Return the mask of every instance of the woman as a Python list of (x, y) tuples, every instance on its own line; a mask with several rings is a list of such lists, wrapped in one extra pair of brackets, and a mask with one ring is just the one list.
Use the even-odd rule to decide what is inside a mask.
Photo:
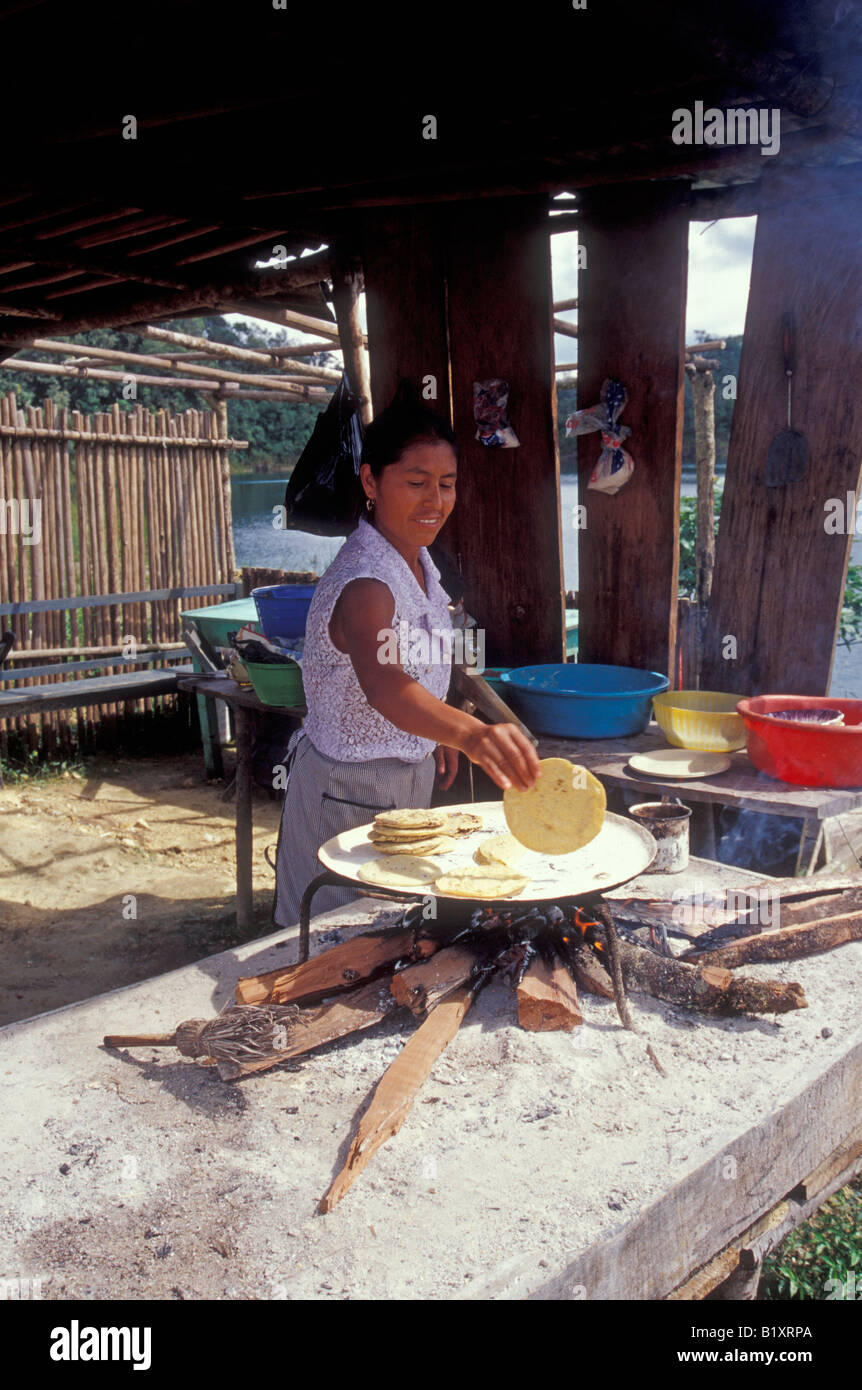
[[(292, 760), (279, 837), (274, 921), (282, 927), (297, 922), (303, 890), (321, 871), (316, 849), (333, 835), (371, 821), (380, 809), (429, 806), (436, 774), (441, 791), (450, 786), (457, 772), (460, 749), (503, 789), (532, 787), (538, 774), (538, 758), (531, 743), (514, 724), (489, 725), (444, 703), (449, 688), (451, 655), (447, 642), (433, 636), (451, 632), (448, 601), (428, 551), (454, 507), (457, 462), (454, 436), (445, 421), (403, 393), (366, 430), (360, 472), (366, 512), (317, 585), (307, 622), (302, 672), (308, 710), (303, 730), (292, 741)], [(324, 889), (314, 899), (315, 912), (329, 911), (356, 896), (348, 889)]]

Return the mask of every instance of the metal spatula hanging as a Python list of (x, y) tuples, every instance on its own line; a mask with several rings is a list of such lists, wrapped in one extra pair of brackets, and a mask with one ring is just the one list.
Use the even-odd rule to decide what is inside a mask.
[(802, 433), (791, 427), (792, 397), (792, 381), (796, 366), (796, 340), (795, 323), (792, 313), (788, 312), (782, 317), (783, 351), (787, 389), (787, 426), (775, 436), (769, 450), (764, 481), (767, 487), (781, 487), (800, 480), (805, 474), (807, 463), (807, 443)]

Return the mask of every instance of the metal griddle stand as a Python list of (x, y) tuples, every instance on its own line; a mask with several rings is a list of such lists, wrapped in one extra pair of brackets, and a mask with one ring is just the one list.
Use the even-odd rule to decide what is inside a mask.
[(300, 933), (299, 942), (299, 963), (304, 963), (309, 959), (310, 938), (311, 901), (319, 889), (326, 887), (348, 888), (357, 896), (404, 902), (421, 902), (425, 894), (400, 892), (394, 889), (378, 892), (358, 886), (356, 880), (339, 874), (333, 870), (327, 869), (311, 881), (306, 888), (301, 899), (299, 918)]
[[(429, 894), (413, 892), (402, 892), (392, 889), (380, 891), (358, 887), (356, 880), (327, 869), (311, 881), (306, 888), (301, 899), (299, 919), (300, 934), (298, 963), (304, 963), (309, 959), (310, 937), (311, 903), (318, 890), (325, 887), (341, 887), (349, 889), (357, 896), (408, 903), (421, 902)], [(560, 905), (572, 903), (586, 909), (602, 902), (602, 891), (594, 889), (573, 895), (563, 895), (553, 900)], [(464, 899), (464, 905), (473, 908), (477, 906), (494, 906), (490, 900), (475, 901)], [(513, 900), (501, 900), (511, 906)], [(540, 906), (538, 902), (532, 905)]]

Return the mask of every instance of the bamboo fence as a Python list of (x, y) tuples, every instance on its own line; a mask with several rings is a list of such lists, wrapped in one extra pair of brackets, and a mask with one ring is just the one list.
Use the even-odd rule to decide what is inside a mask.
[[(137, 406), (126, 414), (116, 403), (110, 412), (87, 416), (78, 411), (58, 410), (49, 398), (42, 407), (20, 408), (14, 390), (0, 398), (0, 590), (3, 602), (138, 592), (146, 590), (226, 583), (235, 580), (228, 450), (239, 446), (220, 431), (218, 413), (191, 409), (176, 415)], [(201, 601), (176, 599), (35, 614), (0, 621), (16, 633), (15, 653), (33, 651), (32, 664), (120, 654), (124, 640), (134, 637), (139, 652), (150, 646), (181, 646), (181, 608)], [(75, 723), (80, 747), (116, 740), (118, 719), (164, 706), (167, 697), (0, 719), (0, 751), (5, 755), (11, 731), (21, 734), (32, 749), (70, 748)], [(25, 544), (23, 535), (11, 533), (9, 499), (41, 501), (41, 544)], [(75, 677), (42, 675), (34, 681), (16, 681), (14, 688)], [(83, 676), (106, 675), (129, 666), (83, 671)], [(25, 667), (18, 660), (8, 665), (19, 674)]]

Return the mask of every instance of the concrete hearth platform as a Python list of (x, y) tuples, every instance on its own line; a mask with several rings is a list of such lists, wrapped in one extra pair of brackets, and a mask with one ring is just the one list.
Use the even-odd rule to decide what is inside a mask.
[[(167, 1048), (107, 1053), (100, 1044), (107, 1032), (168, 1031), (181, 1019), (211, 1016), (230, 998), (236, 978), (294, 960), (296, 933), (284, 932), (182, 969), (0, 1030), (0, 1142), (5, 1156), (1, 1172), (0, 1275), (40, 1280), (46, 1298), (568, 1298), (661, 1298), (776, 1205), (852, 1136), (862, 1110), (862, 943), (793, 963), (746, 967), (752, 975), (801, 982), (811, 1007), (779, 1018), (705, 1021), (641, 996), (631, 996), (641, 1035), (623, 1031), (611, 1002), (584, 997), (585, 1026), (572, 1034), (528, 1034), (516, 1026), (512, 992), (495, 982), (479, 998), (421, 1093), (401, 1132), (378, 1153), (339, 1206), (323, 1218), (314, 1209), (342, 1158), (357, 1114), (413, 1024), (397, 1015), (370, 1033), (332, 1045), (292, 1070), (285, 1067), (232, 1084)], [(366, 900), (312, 922), (313, 953), (373, 922), (395, 922), (399, 909)], [(691, 872), (705, 888), (755, 877), (695, 860)], [(625, 892), (668, 897), (682, 880), (646, 875)], [(649, 1041), (669, 1074), (662, 1078), (645, 1053)]]

